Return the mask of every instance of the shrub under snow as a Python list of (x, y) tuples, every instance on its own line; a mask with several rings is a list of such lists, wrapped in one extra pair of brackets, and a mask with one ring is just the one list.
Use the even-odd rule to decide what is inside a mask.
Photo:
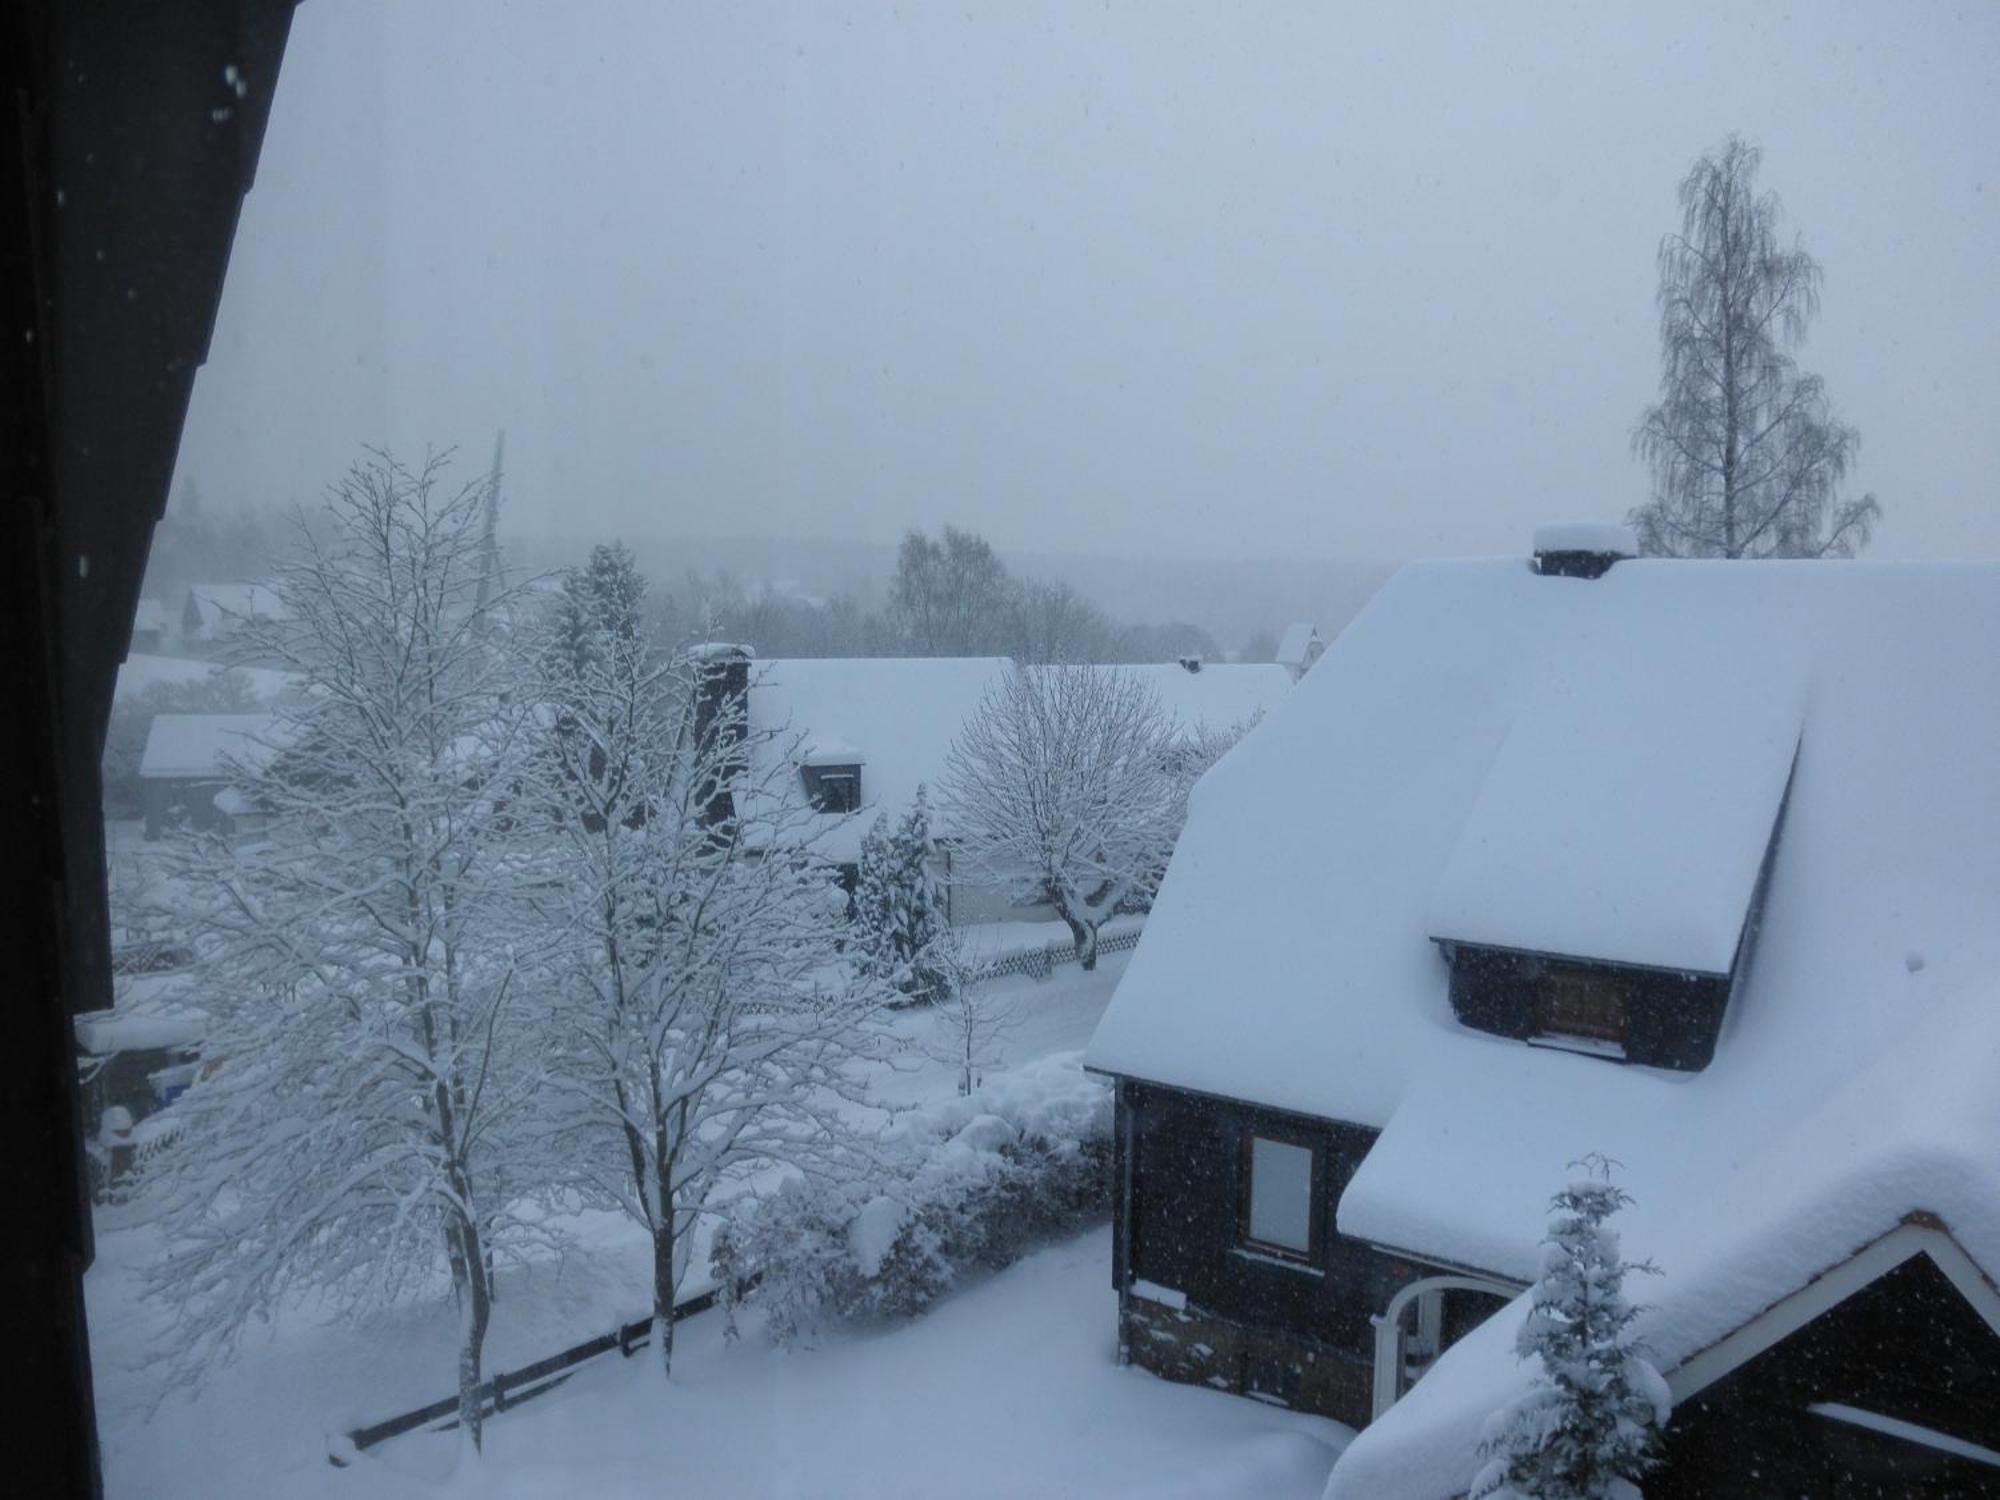
[(1042, 1240), (1076, 1229), (1108, 1213), (1113, 1108), (1110, 1087), (1082, 1071), (1079, 1053), (1043, 1058), (964, 1097), (901, 1117), (881, 1138), (867, 1161), (838, 1180), (788, 1180), (771, 1193), (742, 1203), (714, 1238), (715, 1279), (726, 1289), (758, 1278), (742, 1300), (765, 1311), (771, 1337), (791, 1343), (834, 1321), (913, 1315), (922, 1311), (969, 1272), (1004, 1267)]

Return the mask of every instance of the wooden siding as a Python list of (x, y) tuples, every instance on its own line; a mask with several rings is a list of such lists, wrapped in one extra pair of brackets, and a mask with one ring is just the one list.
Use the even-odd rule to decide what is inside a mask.
[(1644, 1484), (1648, 1500), (1684, 1500), (1726, 1493), (1747, 1500), (1854, 1497), (1928, 1497), (2000, 1495), (2000, 1469), (1814, 1414), (1808, 1408), (1822, 1402), (1854, 1407), (2000, 1452), (2000, 1336), (1973, 1310), (1928, 1256), (1915, 1256), (1758, 1357), (1681, 1404), (1668, 1428), (1665, 1465)]
[[(1174, 1310), (1132, 1295), (1121, 1299), (1122, 1337), (1135, 1361), (1170, 1378), (1264, 1396), (1360, 1425), (1368, 1419), (1368, 1380), (1373, 1354), (1372, 1318), (1402, 1286), (1428, 1272), (1335, 1231), (1337, 1201), (1378, 1133), (1366, 1127), (1296, 1115), (1126, 1080), (1119, 1087), (1116, 1170), (1121, 1185), (1114, 1222), (1114, 1278), (1123, 1294), (1133, 1280), (1183, 1293), (1188, 1307)], [(1307, 1260), (1287, 1259), (1245, 1247), (1245, 1136), (1254, 1131), (1313, 1146), (1318, 1169), (1311, 1204), (1313, 1255)]]

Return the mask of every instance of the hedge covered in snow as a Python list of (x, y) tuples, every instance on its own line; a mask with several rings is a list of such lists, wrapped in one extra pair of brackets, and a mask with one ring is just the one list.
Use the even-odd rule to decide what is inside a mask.
[(713, 1241), (715, 1279), (721, 1287), (750, 1286), (734, 1300), (764, 1310), (770, 1335), (781, 1344), (805, 1338), (832, 1322), (919, 1314), (969, 1272), (1002, 1268), (1043, 1240), (1079, 1229), (1109, 1213), (1113, 1106), (1109, 1085), (1083, 1072), (1079, 1053), (1054, 1054), (990, 1082), (973, 1094), (902, 1116), (877, 1139), (868, 1155), (834, 1178), (788, 1180), (766, 1195), (740, 1201)]

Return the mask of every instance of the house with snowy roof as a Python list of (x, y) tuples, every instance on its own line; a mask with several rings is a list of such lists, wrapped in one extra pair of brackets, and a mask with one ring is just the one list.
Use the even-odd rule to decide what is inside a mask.
[(249, 619), (284, 620), (289, 613), (276, 589), (264, 583), (198, 583), (187, 586), (180, 611), (180, 635), (185, 642), (211, 644), (227, 639)]
[(1288, 626), (1280, 638), (1275, 659), (1277, 664), (1286, 669), (1294, 681), (1302, 677), (1324, 652), (1325, 644), (1312, 621), (1297, 621)]
[(1610, 1156), (1635, 1203), (1618, 1218), (1626, 1253), (1660, 1268), (1627, 1289), (1645, 1307), (1636, 1325), (1676, 1404), (1650, 1495), (2000, 1494), (2000, 697), (1989, 644), (2000, 637), (2000, 567), (1633, 560), (1629, 541), (1585, 527), (1538, 534), (1536, 557), (1406, 566), (1341, 635), (1283, 708), (1205, 776), (1141, 943), (1085, 1056), (1117, 1089), (1115, 1280), (1122, 1352), (1156, 1372), (1326, 1414), (1363, 1429), (1332, 1470), (1328, 1500), (1447, 1500), (1469, 1489), (1484, 1423), (1534, 1379), (1514, 1353), (1552, 1197), (1588, 1152)]
[(278, 721), (270, 714), (163, 713), (153, 716), (139, 767), (147, 839), (157, 839), (167, 828), (183, 826), (227, 832), (236, 830), (256, 815), (230, 783), (233, 766), (263, 763), (275, 750)]
[[(853, 881), (863, 840), (879, 818), (900, 816), (925, 784), (935, 790), (954, 740), (987, 693), (1015, 664), (1008, 658), (892, 658), (756, 659), (744, 646), (697, 647), (712, 693), (742, 697), (747, 741), (759, 762), (744, 779), (746, 785), (793, 785), (813, 809), (812, 846)], [(1190, 662), (1119, 668), (1145, 679), (1176, 731), (1189, 736), (1246, 725), (1272, 710), (1291, 690), (1290, 678), (1278, 667), (1212, 666), (1190, 658)], [(1054, 912), (1046, 903), (1020, 903), (965, 877), (956, 867), (947, 810), (934, 805), (933, 830), (939, 845), (937, 874), (953, 924), (1051, 920)], [(1029, 671), (1089, 671), (1089, 667), (1029, 667)]]
[(159, 651), (166, 641), (171, 623), (171, 615), (166, 605), (161, 600), (143, 596), (136, 605), (132, 630), (128, 643), (128, 652), (150, 653)]

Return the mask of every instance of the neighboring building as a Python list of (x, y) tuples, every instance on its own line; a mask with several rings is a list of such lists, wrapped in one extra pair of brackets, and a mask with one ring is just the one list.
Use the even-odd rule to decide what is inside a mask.
[(1299, 621), (1288, 626), (1280, 640), (1276, 657), (1276, 663), (1286, 669), (1294, 682), (1303, 677), (1325, 650), (1325, 644), (1319, 635), (1316, 627), (1311, 621)]
[(1249, 725), (1277, 709), (1291, 695), (1294, 680), (1281, 666), (1273, 664), (1216, 664), (1192, 656), (1173, 663), (1099, 667), (1047, 666), (1028, 669), (1037, 672), (1115, 671), (1139, 678), (1153, 691), (1174, 730), (1189, 737), (1204, 731), (1218, 732)]
[(1215, 769), (1187, 827), (1141, 943), (1085, 1057), (1118, 1084), (1116, 1263), (1121, 1349), (1151, 1370), (1370, 1425), (1335, 1464), (1330, 1500), (1448, 1500), (1470, 1484), (1483, 1422), (1532, 1378), (1512, 1352), (1552, 1195), (1588, 1151), (1606, 1154), (1636, 1202), (1617, 1222), (1626, 1252), (1661, 1269), (1628, 1289), (1678, 1408), (1649, 1495), (2000, 1494), (2000, 778), (2000, 680), (1978, 651), (2000, 635), (2000, 567), (1644, 561), (1588, 536), (1539, 558), (1406, 567), (1355, 620), (1271, 725)]
[(945, 895), (949, 919), (957, 923), (1048, 916), (1046, 907), (1012, 908), (1005, 898), (965, 881), (954, 868), (937, 791), (952, 742), (993, 681), (1012, 667), (1006, 658), (844, 658), (747, 661), (747, 722), (759, 754), (784, 756), (786, 764), (775, 768), (814, 807), (814, 848), (840, 868), (850, 886), (857, 873), (862, 840), (880, 817), (896, 818), (911, 804), (920, 785), (929, 786), (941, 854), (935, 871)]
[(139, 599), (136, 609), (133, 628), (128, 645), (128, 653), (155, 653), (160, 651), (171, 629), (171, 615), (165, 604), (158, 600), (148, 597)]
[(147, 839), (157, 838), (169, 828), (186, 826), (204, 830), (241, 831), (256, 815), (229, 784), (232, 764), (254, 764), (271, 754), (277, 721), (267, 714), (192, 714), (162, 713), (152, 719), (139, 769)]
[(180, 617), (181, 639), (189, 644), (213, 644), (227, 639), (249, 619), (283, 620), (290, 616), (274, 587), (259, 583), (209, 583), (189, 585), (184, 596)]
[[(955, 860), (948, 814), (937, 795), (952, 743), (993, 684), (1015, 667), (1007, 658), (851, 658), (754, 660), (745, 647), (698, 647), (720, 686), (748, 695), (747, 727), (759, 754), (785, 756), (782, 779), (796, 776), (798, 789), (818, 813), (814, 847), (853, 879), (863, 839), (879, 817), (901, 815), (923, 784), (932, 792), (933, 831), (940, 848), (937, 871), (952, 923), (1053, 920), (1048, 903), (1019, 903), (968, 877)], [(1134, 673), (1152, 685), (1170, 719), (1183, 730), (1231, 728), (1265, 714), (1291, 692), (1290, 679), (1277, 666), (1207, 666), (1197, 663), (1117, 668)], [(1033, 671), (1093, 670), (1075, 667), (1035, 667)]]

